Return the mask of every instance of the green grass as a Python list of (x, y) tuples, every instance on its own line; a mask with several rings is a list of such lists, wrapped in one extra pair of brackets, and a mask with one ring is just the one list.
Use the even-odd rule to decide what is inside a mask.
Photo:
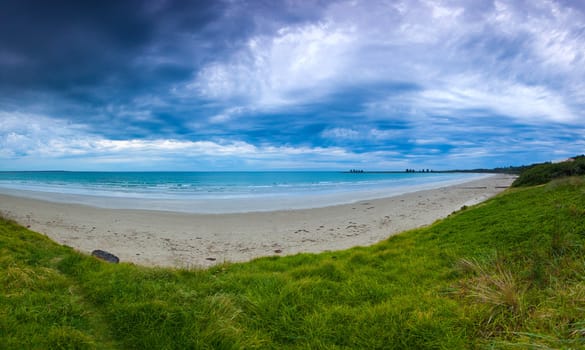
[(107, 264), (54, 243), (45, 237), (5, 220), (0, 220), (0, 349), (255, 349), (319, 348), (330, 349), (457, 349), (474, 348), (497, 349), (573, 349), (585, 347), (585, 181), (581, 178), (569, 178), (538, 187), (513, 189), (485, 203), (461, 211), (427, 228), (406, 232), (372, 246), (326, 253), (264, 258), (247, 263), (220, 265), (207, 270), (183, 270), (141, 267), (128, 264)]

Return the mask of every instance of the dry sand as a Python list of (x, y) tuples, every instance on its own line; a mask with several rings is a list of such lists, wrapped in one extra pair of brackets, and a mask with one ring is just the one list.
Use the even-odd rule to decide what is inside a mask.
[(320, 252), (373, 244), (399, 232), (431, 224), (466, 205), (477, 204), (497, 194), (510, 185), (515, 177), (504, 175), (497, 175), (457, 185), (410, 193), (392, 197), (314, 209), (228, 214), (194, 214), (157, 211), (96, 208), (82, 205), (57, 203), (5, 195), (0, 195), (0, 214), (49, 237), (59, 243), (67, 245), (88, 253), (96, 249), (106, 250), (116, 255), (123, 261), (146, 265), (186, 267), (203, 267), (226, 261), (245, 261), (262, 256), (295, 254), (301, 252)]

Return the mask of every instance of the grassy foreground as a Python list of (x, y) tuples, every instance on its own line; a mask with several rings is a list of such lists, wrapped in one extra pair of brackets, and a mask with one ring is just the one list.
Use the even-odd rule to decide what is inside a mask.
[(188, 349), (273, 348), (454, 349), (465, 348), (514, 349), (585, 348), (585, 182), (581, 177), (555, 181), (541, 187), (513, 189), (485, 203), (459, 212), (429, 227), (404, 233), (372, 246), (334, 252), (258, 259), (249, 263), (221, 265), (207, 270), (179, 270), (141, 267), (128, 264), (111, 265), (81, 254), (6, 220), (0, 220), (0, 349), (38, 348), (89, 349)]

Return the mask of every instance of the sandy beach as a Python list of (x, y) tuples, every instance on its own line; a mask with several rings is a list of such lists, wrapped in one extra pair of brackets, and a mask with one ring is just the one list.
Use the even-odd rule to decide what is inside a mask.
[(97, 249), (106, 250), (118, 256), (121, 261), (153, 266), (203, 267), (226, 261), (237, 262), (250, 260), (257, 257), (344, 249), (356, 246), (370, 245), (402, 231), (428, 225), (462, 207), (477, 204), (501, 192), (510, 185), (515, 177), (504, 175), (493, 176), (457, 185), (415, 192), (381, 199), (362, 201), (356, 203), (310, 209), (226, 214), (194, 214), (159, 211), (97, 208), (78, 204), (57, 203), (9, 195), (0, 195), (0, 214), (49, 237), (55, 241), (87, 253)]

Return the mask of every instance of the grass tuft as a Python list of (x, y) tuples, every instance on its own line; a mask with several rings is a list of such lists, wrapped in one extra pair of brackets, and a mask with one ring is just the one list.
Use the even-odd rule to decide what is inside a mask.
[(466, 284), (467, 296), (477, 301), (491, 306), (488, 323), (500, 312), (508, 312), (515, 317), (519, 317), (523, 314), (524, 306), (523, 299), (525, 288), (520, 286), (513, 273), (509, 270), (502, 266), (501, 262), (496, 262), (494, 265), (489, 267), (474, 260), (462, 259), (460, 265), (466, 269), (475, 273), (475, 276), (469, 280), (464, 282)]

